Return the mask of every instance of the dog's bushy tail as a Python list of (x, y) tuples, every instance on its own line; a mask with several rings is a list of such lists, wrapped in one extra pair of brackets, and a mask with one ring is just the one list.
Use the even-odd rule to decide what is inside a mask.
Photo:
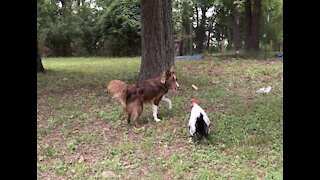
[(112, 94), (112, 97), (117, 99), (125, 109), (126, 105), (126, 94), (128, 87), (128, 86), (125, 82), (118, 80), (113, 80), (109, 82), (107, 86), (108, 92)]

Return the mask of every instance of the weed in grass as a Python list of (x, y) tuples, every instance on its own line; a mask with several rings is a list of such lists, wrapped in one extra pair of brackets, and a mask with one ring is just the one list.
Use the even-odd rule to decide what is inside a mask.
[(89, 168), (86, 162), (82, 162), (80, 163), (76, 163), (74, 166), (75, 172), (77, 175), (81, 177), (81, 175), (84, 175), (88, 172)]
[(72, 153), (73, 152), (76, 150), (77, 146), (77, 141), (73, 139), (71, 140), (67, 143), (67, 150)]
[(65, 172), (67, 172), (69, 168), (68, 169), (67, 163), (66, 165), (63, 161), (59, 160), (56, 162), (55, 163), (53, 167), (54, 171), (56, 175), (63, 175), (67, 173)]
[(44, 147), (43, 151), (44, 155), (49, 156), (49, 157), (55, 155), (57, 150), (55, 146), (53, 145), (48, 145), (47, 143), (46, 147)]

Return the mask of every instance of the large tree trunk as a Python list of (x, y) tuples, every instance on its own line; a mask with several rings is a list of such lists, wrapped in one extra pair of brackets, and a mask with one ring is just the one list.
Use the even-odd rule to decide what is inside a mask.
[(38, 47), (38, 41), (37, 43), (37, 72), (44, 72), (44, 67), (43, 67), (41, 58)]
[(254, 51), (258, 51), (260, 50), (259, 46), (259, 42), (260, 36), (259, 37), (260, 29), (260, 25), (261, 7), (261, 0), (254, 0), (253, 9), (252, 23), (251, 36), (252, 37), (251, 42), (251, 49)]
[(240, 21), (239, 23), (240, 19), (240, 15), (239, 12), (237, 8), (237, 5), (235, 5), (233, 11), (234, 9), (234, 24), (233, 39), (233, 43), (235, 51), (238, 51), (240, 48)]
[(251, 0), (246, 0), (245, 3), (245, 49), (246, 51), (250, 51), (251, 49), (251, 33), (252, 17), (251, 4)]
[(168, 69), (174, 65), (174, 46), (173, 35), (172, 4), (172, 0), (141, 0), (141, 25), (142, 55), (142, 59), (140, 69), (139, 80), (141, 81), (161, 75), (164, 71)]

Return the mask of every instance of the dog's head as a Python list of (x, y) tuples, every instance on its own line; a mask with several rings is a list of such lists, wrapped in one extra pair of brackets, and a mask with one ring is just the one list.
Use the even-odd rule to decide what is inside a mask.
[(179, 87), (179, 84), (178, 84), (176, 75), (174, 67), (172, 66), (171, 68), (162, 74), (161, 79), (161, 83), (165, 84), (168, 88), (172, 90), (177, 91)]

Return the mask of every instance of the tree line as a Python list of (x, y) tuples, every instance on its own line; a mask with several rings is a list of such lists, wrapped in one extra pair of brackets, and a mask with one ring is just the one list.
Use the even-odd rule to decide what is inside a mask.
[[(141, 56), (141, 4), (140, 0), (37, 0), (37, 15), (38, 51), (43, 56)], [(269, 49), (277, 50), (278, 46), (282, 40), (282, 0), (246, 0), (242, 1), (226, 0), (172, 0), (173, 35), (175, 40), (182, 40), (183, 44), (182, 52), (187, 52), (191, 49), (196, 53), (210, 52), (219, 51), (222, 43), (227, 41), (226, 49), (233, 50), (259, 51), (263, 47), (267, 45)], [(154, 29), (154, 31), (159, 31), (159, 29)]]

